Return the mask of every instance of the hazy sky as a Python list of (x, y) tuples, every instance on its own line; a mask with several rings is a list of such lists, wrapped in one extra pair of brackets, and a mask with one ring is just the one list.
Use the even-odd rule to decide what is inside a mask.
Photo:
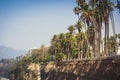
[[(76, 23), (77, 19), (77, 16), (74, 14), (73, 9), (76, 5), (75, 0), (0, 0), (0, 45), (6, 46), (17, 49), (27, 49), (36, 47), (40, 47), (41, 44), (44, 44), (48, 46), (50, 45), (50, 41), (53, 35), (62, 32), (67, 32), (67, 29), (68, 25)], [(115, 13), (115, 22), (117, 27), (115, 31), (120, 32), (120, 26), (119, 28), (120, 22), (120, 13), (119, 15), (117, 10)]]
[(73, 14), (73, 9), (76, 4), (74, 0), (2, 0), (2, 1), (0, 0), (0, 45), (2, 45), (18, 49), (26, 49), (34, 47), (38, 47), (42, 44), (44, 44), (48, 46), (52, 37), (54, 34), (67, 31), (67, 29), (68, 25), (73, 24), (76, 22), (77, 16)]

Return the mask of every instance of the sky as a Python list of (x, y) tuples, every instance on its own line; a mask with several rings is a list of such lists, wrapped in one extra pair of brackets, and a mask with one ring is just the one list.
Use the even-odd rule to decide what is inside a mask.
[[(43, 44), (47, 46), (51, 45), (50, 44), (50, 42), (54, 34), (58, 34), (62, 32), (67, 32), (67, 27), (70, 25), (75, 24), (77, 20), (77, 16), (74, 14), (73, 9), (76, 5), (76, 4), (75, 0), (0, 0), (0, 45), (10, 47), (16, 49), (29, 49), (39, 47)], [(120, 26), (119, 28), (120, 22), (120, 14), (118, 14), (118, 11), (115, 11), (114, 14), (115, 19), (116, 31), (118, 33), (120, 33)]]
[(27, 49), (37, 47), (41, 47), (39, 46), (43, 44), (47, 46), (51, 45), (50, 44), (50, 41), (53, 35), (62, 32), (67, 32), (67, 27), (70, 25), (75, 23), (77, 18), (78, 17), (74, 14), (73, 9), (76, 4), (74, 0), (2, 0), (2, 1), (0, 0), (0, 45), (11, 47), (17, 49)]

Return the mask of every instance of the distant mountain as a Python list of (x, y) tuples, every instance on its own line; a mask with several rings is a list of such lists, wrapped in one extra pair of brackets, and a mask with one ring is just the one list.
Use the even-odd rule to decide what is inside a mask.
[(14, 58), (18, 56), (24, 55), (26, 52), (25, 50), (16, 50), (12, 48), (9, 48), (4, 46), (0, 46), (0, 59), (3, 59)]

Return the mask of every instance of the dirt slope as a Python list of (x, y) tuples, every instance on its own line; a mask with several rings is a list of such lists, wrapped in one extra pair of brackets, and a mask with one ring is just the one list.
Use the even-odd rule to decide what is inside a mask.
[(104, 58), (100, 60), (98, 59), (79, 60), (65, 61), (57, 63), (53, 62), (47, 63), (42, 65), (41, 68), (41, 79), (44, 80), (120, 80), (120, 56), (117, 56), (109, 58)]

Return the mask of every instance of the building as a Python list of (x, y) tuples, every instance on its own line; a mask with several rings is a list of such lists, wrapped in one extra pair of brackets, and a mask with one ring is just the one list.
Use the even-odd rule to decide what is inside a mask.
[(0, 80), (10, 80), (6, 78), (5, 78), (1, 78)]
[(117, 55), (120, 55), (120, 47), (118, 47), (118, 50)]

